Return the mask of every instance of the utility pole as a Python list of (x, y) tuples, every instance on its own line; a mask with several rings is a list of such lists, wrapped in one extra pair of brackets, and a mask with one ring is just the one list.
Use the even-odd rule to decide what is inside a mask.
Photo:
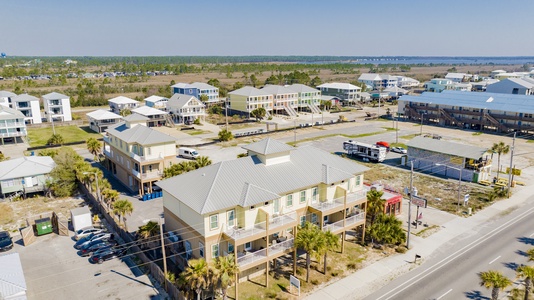
[(228, 102), (226, 98), (225, 103), (225, 117), (226, 127), (226, 131), (228, 131), (228, 117), (227, 110)]
[(167, 269), (166, 256), (164, 240), (163, 229), (161, 219), (159, 220), (160, 230), (161, 246), (163, 259), (164, 277), (164, 288), (167, 289)]
[(411, 205), (413, 194), (413, 161), (411, 161), (411, 168), (410, 185), (410, 189), (409, 193), (410, 197), (409, 203), (408, 218), (408, 229), (407, 242), (406, 247), (409, 249), (410, 236), (411, 232)]
[(511, 189), (512, 171), (514, 151), (515, 146), (516, 132), (514, 132), (513, 143), (512, 142), (511, 152), (510, 163), (508, 180), (507, 189), (508, 189), (507, 194), (507, 198), (510, 198), (511, 194), (510, 189)]
[(396, 123), (396, 131), (395, 129), (396, 133), (396, 142), (398, 145), (398, 117), (399, 119), (398, 114), (397, 112)]

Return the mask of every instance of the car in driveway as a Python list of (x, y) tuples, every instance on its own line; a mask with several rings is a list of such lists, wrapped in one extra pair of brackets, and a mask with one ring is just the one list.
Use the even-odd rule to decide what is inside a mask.
[(102, 241), (112, 240), (114, 239), (114, 235), (110, 233), (104, 232), (102, 233), (92, 234), (83, 238), (79, 240), (75, 243), (74, 248), (79, 250), (80, 249), (86, 244), (93, 241), (104, 240)]
[(407, 154), (407, 150), (405, 148), (399, 147), (394, 147), (390, 150), (393, 152), (403, 154)]
[(8, 231), (1, 231), (0, 234), (0, 252), (3, 251), (7, 251), (13, 248), (13, 244), (12, 239)]
[(90, 227), (85, 227), (87, 228), (83, 228), (77, 231), (74, 236), (75, 240), (78, 240), (84, 237), (92, 234), (101, 233), (105, 231), (106, 230), (98, 228)]
[(97, 251), (93, 254), (89, 260), (90, 262), (95, 263), (101, 264), (105, 261), (120, 257), (125, 253), (125, 250), (113, 248), (105, 248), (107, 249), (102, 249)]
[(95, 251), (100, 250), (98, 249), (110, 248), (117, 245), (118, 244), (114, 241), (110, 240), (111, 241), (100, 241), (88, 247), (80, 249), (80, 255), (83, 257), (92, 255)]

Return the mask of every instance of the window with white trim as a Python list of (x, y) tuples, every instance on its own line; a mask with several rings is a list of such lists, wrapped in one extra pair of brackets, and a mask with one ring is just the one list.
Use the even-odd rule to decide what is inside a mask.
[(291, 207), (293, 204), (293, 194), (289, 194), (288, 196), (287, 194), (286, 201), (286, 205), (287, 207)]
[(247, 250), (251, 250), (252, 248), (252, 243), (250, 242), (248, 242), (244, 244), (244, 249)]
[(235, 226), (235, 210), (233, 209), (228, 211), (227, 212), (227, 222), (229, 227), (231, 227)]
[(300, 226), (304, 226), (306, 222), (306, 216), (304, 215), (305, 216), (301, 216), (300, 219)]
[(212, 258), (215, 258), (219, 256), (219, 244), (213, 244), (212, 247)]
[(306, 202), (306, 191), (304, 190), (300, 192), (300, 203)]
[(210, 218), (210, 230), (212, 230), (218, 228), (219, 224), (218, 226), (218, 216), (216, 213), (215, 215), (211, 215)]
[(312, 202), (313, 202), (317, 201), (318, 195), (318, 187), (313, 187), (312, 190)]
[(199, 253), (200, 257), (204, 257), (204, 244), (201, 242), (199, 242)]

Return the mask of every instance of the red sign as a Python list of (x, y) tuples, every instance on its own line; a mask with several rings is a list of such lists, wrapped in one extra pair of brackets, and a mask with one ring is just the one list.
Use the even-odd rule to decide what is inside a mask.
[(411, 203), (419, 207), (427, 208), (427, 200), (423, 198), (415, 197), (414, 196), (411, 200)]

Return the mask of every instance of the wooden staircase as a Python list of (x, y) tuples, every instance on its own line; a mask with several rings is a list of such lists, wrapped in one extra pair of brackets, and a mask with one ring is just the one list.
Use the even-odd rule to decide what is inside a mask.
[(166, 123), (165, 121), (165, 125), (171, 128), (174, 128), (175, 126), (175, 124), (173, 120), (171, 115), (169, 114), (165, 114), (164, 116)]
[(497, 127), (501, 132), (505, 132), (509, 131), (509, 128), (501, 123), (496, 119), (488, 113), (484, 113), (485, 118), (491, 123)]
[(445, 118), (446, 119), (453, 124), (461, 128), (463, 128), (464, 123), (460, 121), (452, 116), (442, 108), (439, 108), (439, 111), (440, 115), (444, 116)]

